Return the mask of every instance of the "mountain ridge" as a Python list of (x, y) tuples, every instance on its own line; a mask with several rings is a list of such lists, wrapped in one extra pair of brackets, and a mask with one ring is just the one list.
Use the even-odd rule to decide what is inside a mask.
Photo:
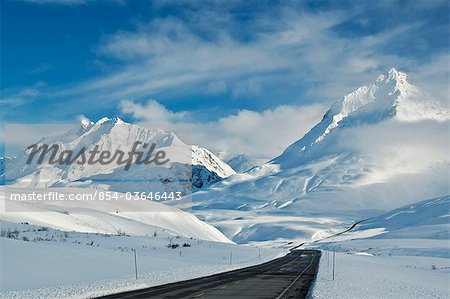
[[(146, 128), (138, 125), (127, 123), (117, 117), (111, 118), (104, 117), (96, 122), (82, 119), (79, 125), (61, 134), (41, 138), (37, 144), (56, 144), (60, 147), (60, 151), (69, 150), (78, 153), (84, 148), (87, 152), (95, 147), (101, 152), (107, 151), (114, 152), (119, 150), (127, 153), (135, 142), (147, 143), (156, 145), (156, 150), (164, 150), (171, 159), (168, 166), (154, 166), (150, 169), (144, 165), (133, 165), (129, 171), (123, 171), (123, 166), (116, 163), (88, 165), (78, 165), (74, 163), (67, 165), (50, 165), (46, 163), (38, 165), (35, 158), (29, 166), (26, 162), (32, 149), (25, 150), (9, 162), (2, 177), (6, 176), (9, 182), (13, 181), (25, 187), (79, 186), (78, 180), (89, 181), (86, 186), (96, 180), (128, 179), (135, 180), (141, 180), (157, 178), (161, 177), (161, 181), (179, 179), (192, 181), (194, 190), (203, 188), (235, 173), (231, 168), (208, 150), (198, 146), (185, 144), (174, 132), (166, 132), (158, 128)], [(148, 190), (149, 186), (140, 186), (136, 183), (130, 186), (131, 190), (126, 190), (111, 183), (105, 184), (95, 184), (99, 187), (118, 191), (140, 191), (135, 188)], [(189, 187), (187, 183), (183, 188), (188, 193)], [(158, 191), (163, 185), (157, 185)], [(191, 173), (195, 175), (191, 179)]]

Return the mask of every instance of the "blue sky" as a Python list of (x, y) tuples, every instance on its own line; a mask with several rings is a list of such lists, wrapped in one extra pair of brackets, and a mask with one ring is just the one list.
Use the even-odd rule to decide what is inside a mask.
[[(205, 130), (213, 127), (211, 134), (222, 133), (232, 137), (219, 143), (201, 139), (198, 142), (217, 149), (224, 146), (227, 151), (237, 147), (233, 140), (251, 138), (252, 129), (245, 133), (250, 124), (263, 129), (274, 126), (285, 131), (277, 149), (264, 151), (264, 155), (272, 155), (299, 137), (316, 121), (319, 121), (326, 107), (353, 89), (371, 81), (379, 74), (394, 66), (409, 73), (411, 80), (444, 102), (449, 75), (449, 1), (118, 1), (58, 0), (1, 1), (1, 109), (0, 113), (2, 127), (5, 123), (20, 123), (74, 122), (80, 115), (95, 120), (104, 116), (120, 116), (129, 121), (151, 120), (160, 122), (205, 124)], [(224, 132), (215, 132), (221, 124), (232, 124), (237, 127)], [(273, 140), (261, 134), (258, 138), (268, 138), (264, 144), (251, 144), (254, 147), (269, 147)]]

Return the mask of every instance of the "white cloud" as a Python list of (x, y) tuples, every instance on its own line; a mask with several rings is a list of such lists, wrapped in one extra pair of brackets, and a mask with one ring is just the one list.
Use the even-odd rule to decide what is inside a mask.
[(0, 140), (4, 141), (5, 149), (5, 155), (11, 157), (15, 156), (16, 154), (29, 146), (34, 144), (40, 140), (45, 136), (50, 136), (54, 135), (61, 134), (74, 127), (73, 124), (8, 124), (4, 126), (3, 131), (0, 135)]
[(403, 122), (395, 120), (390, 120), (379, 124), (365, 125), (358, 127), (343, 128), (336, 137), (337, 143), (332, 146), (333, 151), (355, 152), (365, 159), (371, 164), (373, 174), (384, 179), (400, 173), (412, 173), (421, 172), (434, 165), (449, 163), (448, 147), (449, 143), (449, 121), (442, 122), (430, 121), (408, 122)]
[(169, 110), (164, 106), (158, 102), (154, 100), (150, 100), (144, 105), (139, 104), (129, 100), (122, 100), (119, 105), (119, 107), (123, 113), (132, 115), (134, 118), (144, 120), (155, 123), (161, 123), (165, 124), (169, 123), (178, 122), (182, 120), (187, 116), (188, 112), (173, 112)]
[[(257, 112), (248, 110), (241, 110), (236, 114), (221, 118), (217, 121), (198, 126), (199, 137), (195, 135), (192, 137), (216, 150), (223, 150), (232, 153), (248, 153), (257, 157), (266, 158), (272, 158), (281, 153), (289, 145), (303, 136), (315, 123), (319, 122), (325, 111), (325, 107), (318, 104), (304, 106), (279, 106), (273, 109), (268, 109), (261, 112)], [(204, 126), (205, 130), (201, 130)]]
[(326, 107), (318, 104), (303, 106), (290, 106), (284, 105), (258, 112), (247, 110), (241, 110), (234, 114), (223, 117), (215, 121), (200, 123), (188, 119), (186, 112), (173, 112), (154, 100), (150, 100), (147, 104), (142, 105), (128, 101), (122, 102), (121, 107), (123, 113), (130, 114), (144, 124), (149, 122), (153, 125), (159, 121), (168, 129), (173, 130), (179, 134), (181, 139), (218, 151), (225, 151), (229, 153), (247, 153), (256, 157), (265, 158), (272, 158), (279, 154), (290, 144), (300, 138), (316, 123), (320, 120), (324, 113)]

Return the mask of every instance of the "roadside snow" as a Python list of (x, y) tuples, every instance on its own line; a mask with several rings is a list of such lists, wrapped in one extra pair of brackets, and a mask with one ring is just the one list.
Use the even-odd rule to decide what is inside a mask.
[[(141, 236), (113, 235), (60, 231), (44, 227), (0, 221), (1, 232), (0, 243), (0, 266), (0, 298), (85, 298), (128, 290), (141, 288), (204, 276), (261, 263), (285, 254), (286, 250), (263, 248), (207, 241), (175, 236), (163, 231), (158, 231), (157, 236)], [(137, 250), (138, 272), (138, 280), (135, 279), (134, 258), (133, 249)], [(179, 245), (173, 249), (166, 246), (170, 243)], [(230, 266), (230, 255), (232, 259)]]
[[(356, 230), (315, 242), (310, 245), (323, 251), (317, 279), (312, 294), (312, 298), (450, 298), (450, 242), (448, 238), (449, 227), (448, 220), (441, 216), (448, 214), (450, 196), (444, 196), (404, 206), (359, 224)], [(332, 251), (336, 251), (335, 281), (332, 280)]]
[(450, 259), (412, 256), (373, 256), (336, 252), (336, 260), (335, 281), (332, 280), (332, 252), (323, 251), (318, 275), (311, 298), (324, 298), (328, 299), (339, 298), (372, 298), (376, 299), (383, 298), (450, 298)]

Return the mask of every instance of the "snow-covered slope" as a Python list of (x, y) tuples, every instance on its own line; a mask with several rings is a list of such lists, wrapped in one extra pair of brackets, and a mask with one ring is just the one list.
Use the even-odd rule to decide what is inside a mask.
[(406, 74), (393, 69), (386, 74), (381, 75), (371, 84), (359, 88), (335, 103), (325, 114), (322, 120), (302, 138), (290, 146), (278, 157), (244, 174), (238, 174), (213, 186), (211, 190), (193, 195), (196, 213), (220, 229), (229, 237), (240, 242), (269, 240), (279, 238), (296, 238), (307, 239), (326, 228), (343, 226), (355, 220), (367, 218), (403, 205), (421, 200), (450, 194), (450, 188), (447, 177), (450, 170), (450, 160), (448, 148), (449, 109), (408, 81)]
[(21, 194), (27, 192), (41, 193), (58, 192), (68, 198), (69, 194), (87, 195), (94, 195), (95, 190), (84, 188), (64, 188), (42, 189), (36, 188), (30, 189), (9, 187), (0, 187), (0, 219), (16, 223), (27, 223), (49, 227), (60, 230), (95, 233), (140, 235), (152, 235), (156, 232), (164, 231), (170, 234), (218, 242), (231, 242), (215, 228), (200, 220), (192, 214), (150, 200), (132, 201), (127, 201), (125, 197), (108, 201), (98, 199), (85, 201), (11, 201), (7, 194), (16, 193)]
[[(449, 243), (449, 223), (450, 195), (426, 200), (413, 204), (403, 206), (364, 222), (359, 225), (355, 229), (341, 235), (325, 239), (310, 245), (322, 250), (322, 258), (324, 262), (320, 263), (319, 272), (311, 298), (448, 298), (450, 294), (448, 284), (450, 260)], [(336, 252), (336, 282), (331, 279), (332, 275), (331, 270), (333, 251)], [(341, 290), (344, 285), (345, 291)]]
[(253, 168), (261, 165), (267, 162), (267, 159), (256, 158), (251, 156), (246, 153), (242, 154), (236, 155), (224, 161), (237, 172), (245, 172)]
[(383, 229), (383, 238), (387, 238), (438, 239), (449, 240), (450, 210), (450, 195), (426, 200), (412, 204), (406, 205), (374, 218), (362, 224), (359, 228), (360, 230), (375, 229), (379, 228)]
[[(63, 134), (42, 138), (38, 144), (58, 144), (61, 152), (65, 150), (72, 150), (78, 154), (84, 147), (87, 152), (97, 147), (100, 152), (108, 151), (112, 153), (120, 150), (126, 153), (131, 150), (133, 144), (137, 141), (151, 145), (152, 143), (156, 144), (156, 150), (165, 150), (170, 161), (168, 164), (158, 166), (153, 164), (147, 165), (133, 165), (128, 171), (124, 171), (124, 166), (117, 163), (81, 165), (74, 163), (66, 165), (44, 163), (38, 166), (36, 157), (30, 165), (25, 164), (31, 150), (25, 150), (7, 164), (6, 171), (6, 177), (9, 182), (26, 187), (85, 186), (94, 186), (112, 190), (137, 192), (138, 191), (163, 191), (167, 189), (168, 181), (178, 190), (189, 194), (193, 184), (193, 190), (203, 188), (235, 173), (229, 166), (206, 149), (196, 146), (185, 145), (174, 133), (156, 129), (151, 129), (136, 125), (127, 123), (118, 118), (103, 118), (95, 123), (85, 120), (79, 125)], [(152, 181), (152, 186), (146, 184), (142, 181)]]
[(250, 155), (247, 153), (242, 153), (238, 154), (234, 153), (230, 153), (225, 151), (219, 151), (214, 154), (231, 167), (234, 171), (238, 173), (242, 173), (247, 171), (255, 167), (260, 166), (266, 163), (270, 159), (258, 157)]

